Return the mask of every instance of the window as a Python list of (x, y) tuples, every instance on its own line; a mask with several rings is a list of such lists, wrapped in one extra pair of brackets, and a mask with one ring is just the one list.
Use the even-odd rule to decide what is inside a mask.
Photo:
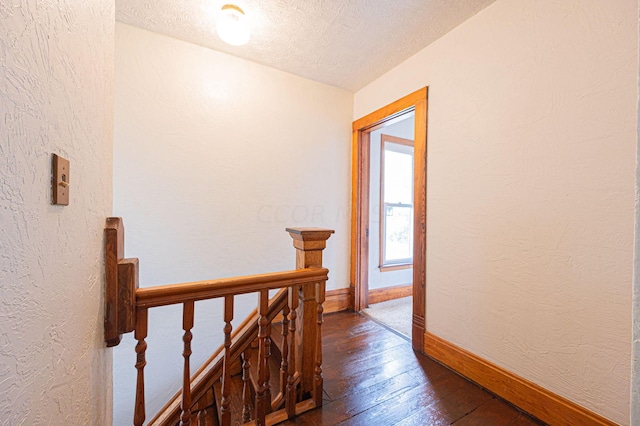
[(381, 203), (380, 207), (381, 216), (380, 221), (381, 227), (380, 238), (380, 269), (395, 269), (399, 267), (411, 267), (413, 257), (413, 141), (383, 134), (381, 138)]

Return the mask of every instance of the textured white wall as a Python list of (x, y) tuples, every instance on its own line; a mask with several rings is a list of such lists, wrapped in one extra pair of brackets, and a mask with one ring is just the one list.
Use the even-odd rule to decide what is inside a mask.
[[(631, 425), (640, 424), (640, 167), (638, 167), (636, 174), (636, 208), (635, 231), (634, 266), (633, 295), (633, 335), (631, 385)], [(637, 162), (640, 166), (640, 155), (637, 156)], [(640, 142), (637, 151), (640, 154)], [(640, 140), (640, 126), (639, 128), (639, 142)]]
[(414, 136), (414, 113), (407, 114), (406, 119), (375, 131), (371, 132), (370, 137), (371, 150), (370, 155), (370, 213), (369, 236), (369, 271), (368, 282), (370, 290), (397, 285), (412, 284), (413, 269), (407, 269), (381, 272), (379, 268), (380, 260), (380, 180), (381, 146), (381, 133), (413, 140)]
[[(0, 408), (0, 422), (4, 425), (111, 425), (111, 350), (105, 348), (103, 338), (103, 277), (102, 252), (104, 219), (111, 213), (112, 176), (114, 0), (88, 0), (81, 2), (55, 1), (3, 1), (0, 5), (0, 171)], [(71, 161), (71, 189), (70, 206), (51, 206), (51, 153), (58, 153)]]
[[(637, 136), (638, 144), (636, 151), (636, 194), (635, 217), (635, 236), (634, 259), (633, 294), (632, 338), (633, 344), (632, 348), (631, 379), (631, 425), (640, 424), (640, 120), (639, 118)], [(640, 86), (640, 69), (638, 79)], [(640, 97), (637, 104), (640, 105)], [(639, 109), (639, 116), (640, 118), (640, 107)]]
[[(351, 116), (353, 105), (352, 94), (215, 51), (118, 23), (116, 27), (116, 62), (114, 180), (114, 213), (125, 218), (127, 256), (140, 257), (141, 285), (146, 286), (289, 269), (294, 268), (295, 254), (290, 236), (283, 229), (288, 226), (321, 226), (335, 229), (324, 255), (330, 272), (329, 289), (348, 287)], [(181, 376), (181, 322), (179, 309), (151, 310), (148, 361), (150, 385), (148, 413), (154, 414), (179, 387)], [(116, 425), (131, 422), (135, 356), (132, 336), (127, 337), (114, 354), (114, 397)], [(221, 325), (219, 304), (196, 305), (198, 327), (194, 330), (194, 365), (198, 365), (218, 344)], [(237, 301), (236, 325), (256, 303)]]
[(629, 391), (631, 335), (631, 300), (638, 63), (638, 1), (565, 0), (561, 1), (500, 0), (354, 95), (354, 118), (358, 118), (421, 87), (429, 85), (428, 184), (427, 330), (621, 424), (629, 424)]

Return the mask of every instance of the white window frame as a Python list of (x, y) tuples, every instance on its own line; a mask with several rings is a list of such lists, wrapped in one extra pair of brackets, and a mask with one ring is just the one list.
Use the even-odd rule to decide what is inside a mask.
[[(385, 260), (386, 242), (386, 213), (387, 207), (411, 207), (412, 217), (414, 213), (414, 199), (411, 204), (391, 203), (385, 203), (384, 198), (384, 188), (385, 152), (388, 146), (398, 145), (414, 147), (414, 141), (394, 136), (381, 134), (380, 179), (380, 219), (379, 268), (382, 272), (395, 270), (412, 268), (413, 264), (413, 255), (409, 258), (403, 259)], [(401, 152), (406, 153), (406, 151), (398, 148), (396, 152)], [(413, 179), (411, 185), (411, 194), (413, 194)], [(412, 158), (414, 154), (412, 150), (411, 154)]]

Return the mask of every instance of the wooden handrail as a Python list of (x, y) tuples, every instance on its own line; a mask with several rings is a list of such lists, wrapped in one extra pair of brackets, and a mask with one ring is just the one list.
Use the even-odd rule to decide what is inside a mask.
[[(250, 381), (256, 395), (254, 424), (261, 426), (274, 423), (322, 405), (322, 347), (321, 328), (328, 270), (322, 267), (322, 252), (326, 245), (326, 241), (334, 231), (316, 228), (287, 228), (296, 249), (296, 270), (143, 288), (138, 288), (138, 259), (124, 259), (124, 229), (121, 218), (108, 218), (105, 230), (105, 265), (106, 287), (105, 340), (108, 346), (118, 345), (123, 333), (134, 331), (137, 378), (134, 417), (134, 426), (143, 426), (146, 417), (144, 375), (146, 360), (149, 308), (176, 304), (183, 304), (183, 387), (180, 400), (180, 426), (192, 425), (192, 421), (205, 422), (215, 401), (210, 403), (213, 388), (206, 392), (206, 399), (193, 400), (194, 394), (203, 396), (202, 381), (194, 389), (190, 363), (192, 334), (191, 330), (194, 326), (194, 302), (224, 297), (224, 353), (219, 349), (215, 354), (216, 366), (222, 366), (221, 382), (222, 388), (218, 415), (223, 426), (231, 425), (231, 371), (233, 363), (242, 358), (242, 367), (245, 373), (243, 389), (243, 423), (250, 419), (249, 398), (253, 392), (248, 388)], [(278, 393), (272, 400), (270, 364), (272, 346), (271, 323), (278, 312), (282, 313), (282, 343)], [(240, 325), (240, 333), (233, 333), (234, 296), (248, 293), (258, 293), (257, 320), (251, 316)], [(257, 373), (249, 381), (249, 365), (247, 353), (254, 338), (258, 343)], [(268, 299), (271, 289), (281, 289), (274, 301)], [(201, 367), (196, 375), (200, 378), (204, 371)]]
[(313, 267), (303, 269), (263, 274), (177, 284), (140, 288), (135, 291), (136, 301), (136, 306), (149, 308), (174, 304), (222, 297), (232, 295), (251, 293), (267, 289), (276, 289), (328, 280), (328, 269)]

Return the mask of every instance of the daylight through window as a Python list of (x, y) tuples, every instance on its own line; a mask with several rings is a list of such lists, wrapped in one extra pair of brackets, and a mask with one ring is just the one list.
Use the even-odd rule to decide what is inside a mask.
[(413, 254), (413, 141), (382, 134), (381, 180), (381, 266), (400, 265), (412, 264)]

